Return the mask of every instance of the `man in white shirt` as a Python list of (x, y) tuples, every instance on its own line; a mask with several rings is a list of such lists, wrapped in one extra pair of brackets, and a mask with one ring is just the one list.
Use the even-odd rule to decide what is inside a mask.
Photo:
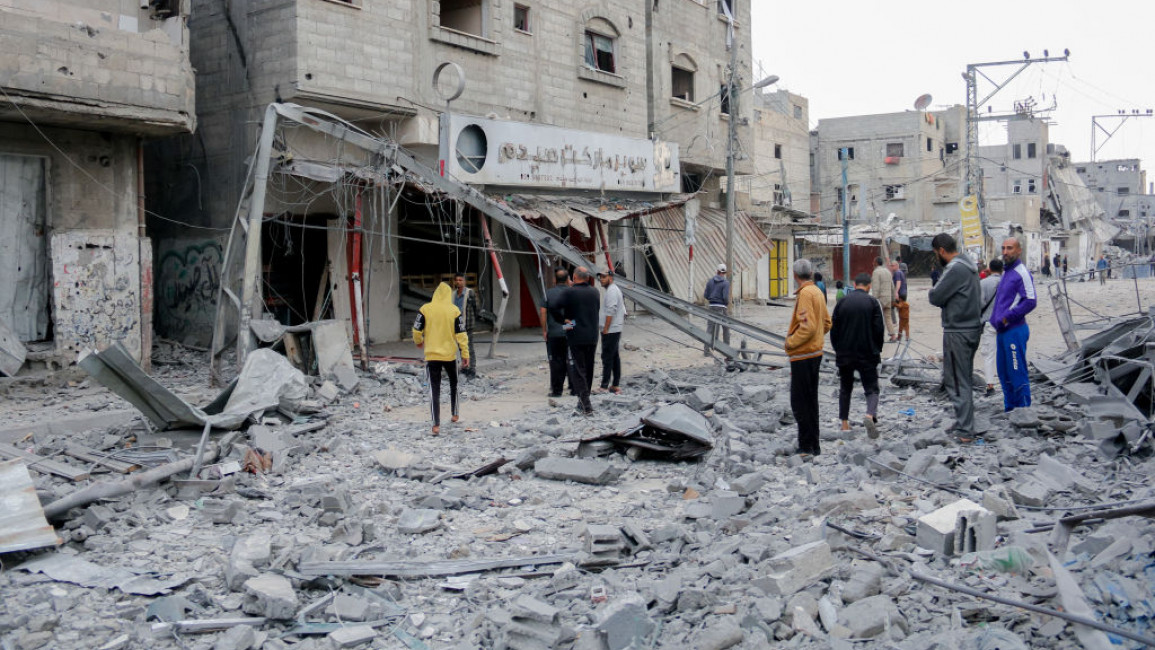
[(607, 392), (620, 393), (621, 367), (619, 348), (626, 310), (622, 291), (615, 285), (613, 273), (605, 269), (596, 274), (604, 290), (602, 314), (603, 324), (601, 329), (602, 361), (603, 370), (601, 385), (597, 392)]

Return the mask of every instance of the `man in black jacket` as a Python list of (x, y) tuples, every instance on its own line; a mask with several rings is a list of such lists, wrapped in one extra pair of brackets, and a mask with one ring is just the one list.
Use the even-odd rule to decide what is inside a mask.
[(854, 386), (854, 376), (857, 371), (863, 385), (867, 401), (867, 415), (863, 421), (870, 438), (877, 438), (877, 410), (879, 399), (878, 368), (885, 330), (882, 308), (877, 299), (870, 295), (871, 274), (859, 273), (855, 278), (855, 288), (836, 304), (832, 317), (831, 341), (836, 353), (836, 363), (840, 376), (839, 414), (842, 431), (850, 431), (849, 415), (851, 394)]
[(599, 316), (601, 299), (598, 291), (589, 283), (593, 276), (586, 267), (578, 267), (574, 274), (574, 285), (566, 289), (556, 301), (550, 300), (549, 311), (557, 321), (562, 323), (566, 333), (568, 347), (567, 368), (571, 388), (576, 391), (579, 401), (579, 410), (585, 415), (593, 412), (590, 396), (599, 331)]

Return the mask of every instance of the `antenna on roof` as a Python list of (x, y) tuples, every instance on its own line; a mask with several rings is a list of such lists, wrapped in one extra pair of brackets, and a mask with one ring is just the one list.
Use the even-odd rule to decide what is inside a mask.
[(914, 103), (914, 107), (916, 110), (923, 111), (931, 104), (932, 100), (932, 94), (923, 94), (916, 99)]

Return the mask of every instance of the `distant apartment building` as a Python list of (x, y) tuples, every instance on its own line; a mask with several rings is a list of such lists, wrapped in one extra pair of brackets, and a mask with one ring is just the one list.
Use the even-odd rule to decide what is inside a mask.
[[(818, 214), (822, 223), (832, 224), (841, 223), (844, 208), (853, 225), (882, 223), (893, 214), (893, 221), (915, 224), (958, 219), (958, 200), (963, 196), (966, 152), (964, 106), (955, 106), (941, 111), (919, 111), (822, 119), (811, 141), (813, 191), (818, 194)], [(845, 156), (847, 191), (844, 197), (842, 169)]]
[(28, 348), (29, 357), (50, 363), (75, 361), (78, 352), (119, 342), (147, 364), (152, 334), (152, 250), (144, 210), (144, 144), (148, 139), (193, 131), (195, 124), (193, 71), (190, 65), (186, 2), (177, 0), (10, 0), (0, 3), (0, 279), (0, 323)]
[(1148, 254), (1152, 249), (1152, 244), (1155, 240), (1155, 186), (1147, 181), (1147, 176), (1139, 159), (1119, 159), (1102, 161), (1074, 163), (1075, 170), (1090, 190), (1108, 218), (1122, 229), (1113, 242), (1138, 253)]
[[(735, 118), (740, 142), (751, 142), (750, 0), (682, 0), (660, 3), (614, 0), (572, 4), (470, 0), (396, 0), (385, 3), (356, 0), (193, 0), (189, 23), (197, 72), (199, 132), (154, 149), (167, 193), (154, 206), (156, 212), (202, 228), (229, 229), (241, 203), (263, 113), (270, 102), (292, 103), (328, 112), (371, 135), (388, 136), (430, 164), (471, 185), (591, 254), (606, 245), (624, 274), (686, 296), (709, 276), (690, 277), (686, 259), (684, 204), (693, 197), (700, 235), (719, 232), (729, 119)], [(262, 247), (266, 310), (286, 323), (342, 315), (329, 310), (345, 290), (332, 284), (347, 280), (348, 228), (359, 196), (375, 238), (363, 262), (373, 279), (365, 297), (370, 341), (390, 341), (408, 333), (408, 311), (445, 275), (460, 271), (482, 291), (484, 311), (497, 311), (500, 296), (478, 216), (426, 192), (418, 180), (389, 188), (364, 174), (365, 156), (348, 152), (329, 139), (286, 128), (276, 141), (279, 156), (271, 177)], [(158, 330), (180, 340), (204, 341), (211, 330), (224, 235), (158, 220), (159, 253), (203, 269), (196, 277), (159, 266), (158, 281), (175, 299), (157, 306)], [(503, 256), (502, 269), (512, 291), (503, 326), (536, 325), (542, 270), (551, 262), (516, 253)], [(721, 92), (730, 77), (728, 39), (732, 14), (737, 54), (738, 107), (731, 108)], [(697, 269), (722, 261), (719, 237), (700, 238)], [(738, 265), (751, 269), (765, 241), (743, 246)], [(506, 249), (527, 244), (494, 224), (493, 240)], [(576, 178), (573, 165), (597, 167), (600, 181)], [(754, 169), (750, 159), (739, 162), (739, 174)], [(743, 233), (757, 229), (743, 212)]]

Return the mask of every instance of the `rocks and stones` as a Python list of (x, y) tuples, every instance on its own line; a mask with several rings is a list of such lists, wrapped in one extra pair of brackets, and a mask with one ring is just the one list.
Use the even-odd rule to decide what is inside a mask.
[(877, 637), (887, 630), (892, 626), (899, 626), (905, 633), (907, 629), (907, 622), (891, 598), (885, 595), (876, 595), (856, 602), (843, 609), (840, 614), (839, 623), (849, 629), (852, 637), (856, 639), (867, 639)]
[(616, 480), (623, 470), (605, 461), (592, 459), (584, 459), (553, 457), (539, 459), (534, 465), (534, 472), (539, 477), (553, 480), (566, 481), (596, 485), (606, 485)]
[(359, 626), (343, 627), (333, 631), (328, 636), (334, 648), (353, 648), (369, 642), (376, 638), (378, 634), (374, 628), (366, 625)]
[(767, 562), (770, 568), (769, 573), (754, 580), (753, 584), (768, 595), (789, 596), (804, 588), (823, 577), (833, 566), (833, 558), (830, 547), (825, 541), (818, 541), (796, 547), (771, 558)]
[(1052, 488), (1035, 479), (1029, 477), (1013, 483), (1009, 490), (1011, 496), (1016, 503), (1023, 505), (1040, 507), (1048, 504), (1054, 492)]
[(645, 648), (650, 635), (654, 632), (656, 625), (647, 610), (645, 600), (636, 591), (611, 601), (600, 614), (596, 629), (607, 650), (627, 650)]
[(275, 574), (263, 574), (257, 577), (247, 580), (244, 584), (244, 591), (248, 597), (244, 604), (244, 612), (276, 620), (291, 620), (299, 607), (299, 602), (295, 591), (289, 579)]
[(843, 587), (841, 593), (841, 597), (844, 603), (850, 604), (878, 594), (881, 592), (882, 579), (885, 572), (882, 566), (874, 562), (866, 562), (858, 565), (849, 579)]
[(411, 509), (404, 509), (398, 518), (397, 527), (398, 531), (405, 534), (422, 534), (437, 529), (441, 524), (440, 514), (439, 510), (421, 508)]
[(686, 396), (686, 404), (695, 410), (700, 412), (708, 410), (712, 408), (717, 400), (716, 394), (708, 387), (703, 386), (697, 388), (692, 392)]

